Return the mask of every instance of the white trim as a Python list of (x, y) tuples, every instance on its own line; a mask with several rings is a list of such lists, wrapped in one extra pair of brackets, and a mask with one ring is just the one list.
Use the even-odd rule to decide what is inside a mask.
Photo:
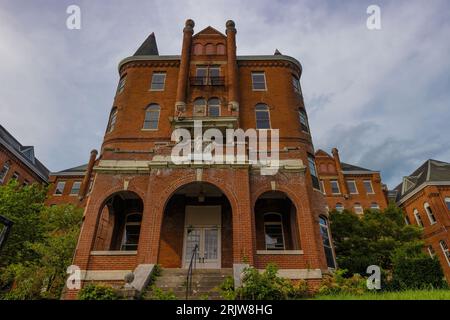
[[(167, 76), (167, 73), (165, 72), (161, 72), (155, 71), (157, 72), (153, 72), (152, 75), (150, 87), (149, 91), (164, 91), (165, 89), (165, 84)], [(154, 75), (162, 75), (162, 74), (164, 75), (163, 88), (161, 89), (152, 89), (153, 83), (153, 79)]]
[(439, 181), (437, 182), (429, 181), (423, 183), (416, 188), (415, 188), (413, 192), (409, 193), (406, 197), (400, 199), (397, 203), (397, 205), (400, 205), (412, 197), (424, 188), (428, 186), (450, 186), (450, 181)]
[(355, 180), (346, 180), (348, 190), (349, 188), (350, 190), (349, 185), (349, 183), (353, 183), (353, 184), (355, 188), (356, 192), (350, 192), (350, 194), (359, 194), (356, 182)]
[(444, 202), (447, 209), (448, 210), (450, 210), (450, 197), (446, 197), (445, 199), (444, 197)]
[(436, 218), (432, 212), (431, 208), (428, 202), (425, 202), (424, 204), (424, 208), (429, 220), (430, 224), (433, 225), (437, 223), (437, 222)]
[[(366, 194), (375, 194), (375, 193), (372, 182), (373, 181), (369, 180), (365, 179), (367, 180), (363, 180), (363, 184), (366, 192)], [(368, 192), (366, 187), (365, 184), (367, 182), (369, 182), (371, 187), (371, 190), (373, 191), (369, 192)]]
[[(448, 255), (446, 253), (450, 252), (448, 246), (448, 245), (444, 240), (440, 240), (439, 243), (440, 246), (446, 260), (449, 266), (450, 266), (450, 259)], [(442, 244), (443, 243), (445, 243), (447, 247), (447, 249), (445, 249)]]
[(257, 255), (303, 255), (305, 251), (301, 250), (257, 250)]
[[(341, 193), (339, 184), (338, 180), (330, 180), (331, 192), (332, 195), (340, 195)], [(336, 182), (337, 187), (338, 191), (337, 193), (333, 192), (333, 185), (332, 187), (333, 182)]]
[[(53, 195), (56, 196), (61, 196), (65, 193), (64, 192), (66, 186), (66, 182), (68, 182), (64, 180), (62, 181), (57, 181)], [(60, 183), (64, 185), (63, 186), (61, 192), (62, 193), (56, 193), (58, 189), (58, 186)]]
[[(267, 83), (266, 78), (265, 71), (251, 71), (252, 88), (252, 91), (267, 91)], [(264, 89), (255, 89), (254, 87), (253, 74), (262, 74), (264, 77)]]
[(424, 225), (419, 212), (417, 209), (414, 209), (413, 212), (413, 214), (415, 218), (416, 222), (419, 227), (424, 227)]

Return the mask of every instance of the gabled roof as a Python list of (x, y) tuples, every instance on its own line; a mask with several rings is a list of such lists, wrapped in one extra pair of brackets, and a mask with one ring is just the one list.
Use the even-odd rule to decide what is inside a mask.
[(143, 56), (147, 55), (154, 56), (158, 56), (159, 55), (155, 34), (152, 32), (141, 45), (137, 50), (134, 55), (135, 56)]
[(318, 149), (315, 153), (316, 158), (317, 156), (326, 157), (332, 158), (332, 156), (323, 150), (322, 149)]
[(413, 173), (408, 176), (404, 177), (402, 182), (393, 190), (397, 192), (397, 201), (401, 201), (405, 199), (409, 196), (413, 194), (420, 189), (420, 187), (426, 183), (431, 183), (429, 184), (447, 182), (450, 186), (450, 163), (445, 162), (437, 160), (429, 159), (416, 169)]
[(226, 38), (226, 35), (225, 35), (216, 29), (210, 26), (208, 26), (194, 35), (193, 34), (193, 38), (195, 38), (201, 35), (206, 35), (219, 36), (225, 38)]
[(87, 169), (88, 164), (87, 163), (85, 164), (71, 168), (66, 169), (58, 172), (52, 172), (51, 175), (80, 175), (80, 174), (84, 175), (84, 174)]
[(362, 171), (373, 172), (372, 170), (357, 166), (349, 164), (342, 162), (341, 163), (341, 167), (343, 171)]
[(34, 150), (34, 146), (23, 146), (19, 141), (15, 139), (13, 135), (8, 132), (4, 127), (0, 125), (0, 143), (13, 154), (23, 163), (42, 179), (43, 181), (47, 182), (48, 178), (49, 170), (35, 157)]

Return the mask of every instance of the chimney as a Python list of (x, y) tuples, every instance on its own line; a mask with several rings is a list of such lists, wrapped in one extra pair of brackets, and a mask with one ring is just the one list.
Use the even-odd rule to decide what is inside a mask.
[(186, 108), (186, 91), (188, 78), (189, 74), (190, 60), (190, 55), (192, 39), (195, 24), (193, 20), (189, 19), (185, 21), (185, 26), (183, 30), (183, 39), (181, 57), (178, 79), (176, 96), (175, 109), (176, 114), (181, 112), (185, 112)]
[(231, 111), (238, 111), (239, 109), (238, 75), (237, 59), (236, 52), (236, 30), (234, 21), (228, 20), (226, 23), (227, 47), (227, 56), (228, 90), (228, 106)]
[(84, 199), (88, 191), (93, 169), (98, 152), (97, 150), (93, 149), (90, 154), (90, 157), (86, 171), (80, 190), (79, 194), (79, 198), (80, 200)]
[(332, 151), (332, 153), (334, 160), (338, 176), (338, 182), (340, 186), (340, 190), (342, 190), (344, 196), (348, 196), (349, 195), (347, 183), (346, 182), (343, 174), (342, 171), (341, 160), (340, 162), (339, 152), (337, 148), (333, 148)]

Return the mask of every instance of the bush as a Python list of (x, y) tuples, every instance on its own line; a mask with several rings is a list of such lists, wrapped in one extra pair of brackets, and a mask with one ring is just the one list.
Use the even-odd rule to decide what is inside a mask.
[(177, 298), (173, 291), (172, 290), (166, 291), (162, 290), (161, 288), (157, 287), (154, 285), (153, 284), (150, 288), (150, 296), (149, 296), (151, 300), (176, 300)]
[(222, 297), (229, 300), (235, 299), (252, 300), (275, 300), (298, 299), (308, 296), (308, 287), (306, 281), (300, 280), (294, 283), (291, 280), (282, 278), (277, 275), (278, 269), (275, 264), (269, 264), (264, 272), (260, 273), (257, 269), (250, 267), (245, 269), (243, 277), (242, 286), (238, 288), (234, 288), (234, 282), (232, 277), (228, 277), (219, 287)]
[(78, 295), (78, 299), (81, 300), (114, 300), (118, 299), (118, 296), (114, 289), (110, 286), (103, 284), (88, 284), (79, 291)]
[(360, 295), (364, 294), (367, 290), (366, 284), (366, 280), (359, 274), (355, 274), (349, 278), (345, 278), (345, 275), (348, 271), (344, 269), (338, 269), (331, 275), (324, 275), (322, 282), (318, 292), (321, 295), (330, 295), (345, 294)]
[(446, 283), (443, 279), (444, 275), (439, 261), (435, 258), (434, 259), (427, 255), (422, 250), (422, 242), (417, 242), (417, 243), (404, 246), (395, 251), (393, 255), (393, 268), (391, 288), (395, 290), (418, 289), (436, 289), (445, 287)]

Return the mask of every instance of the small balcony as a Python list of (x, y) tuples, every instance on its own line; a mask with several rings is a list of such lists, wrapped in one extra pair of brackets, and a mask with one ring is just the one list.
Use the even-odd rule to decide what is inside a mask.
[(196, 77), (190, 77), (190, 85), (193, 86), (224, 86), (225, 84), (225, 77), (200, 77), (194, 76)]

